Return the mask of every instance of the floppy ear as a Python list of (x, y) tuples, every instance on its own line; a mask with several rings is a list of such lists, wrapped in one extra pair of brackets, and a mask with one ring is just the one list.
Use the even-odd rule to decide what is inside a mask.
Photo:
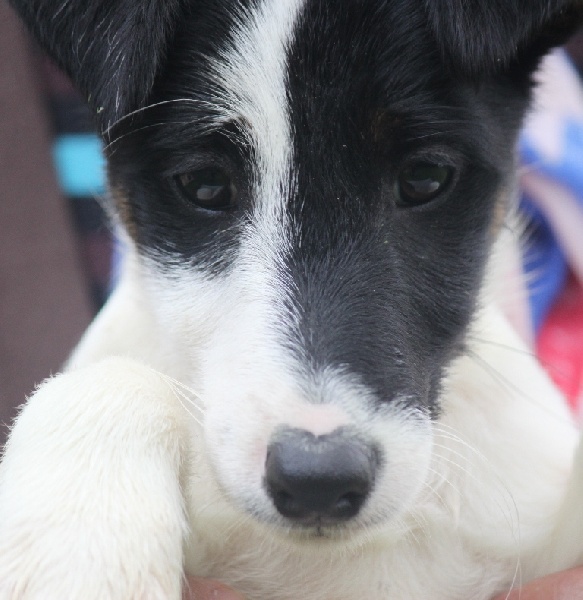
[(150, 93), (168, 42), (171, 36), (181, 0), (9, 0), (40, 44), (59, 64), (83, 93), (97, 116), (98, 123), (103, 129), (124, 115), (144, 105)]
[(502, 71), (515, 61), (528, 70), (535, 68), (540, 58), (553, 47), (562, 44), (583, 22), (583, 0), (424, 0), (434, 35), (447, 66), (457, 73), (473, 78)]

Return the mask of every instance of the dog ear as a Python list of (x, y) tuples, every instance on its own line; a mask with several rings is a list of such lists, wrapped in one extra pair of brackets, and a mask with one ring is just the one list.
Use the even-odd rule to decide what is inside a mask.
[(149, 95), (176, 21), (180, 0), (10, 0), (42, 47), (52, 56), (84, 94), (97, 117), (98, 124), (104, 128), (126, 114), (143, 106)]
[(500, 72), (516, 61), (527, 70), (535, 69), (540, 58), (552, 48), (561, 44), (583, 23), (583, 0), (424, 0), (432, 30), (447, 66), (458, 74), (476, 78)]

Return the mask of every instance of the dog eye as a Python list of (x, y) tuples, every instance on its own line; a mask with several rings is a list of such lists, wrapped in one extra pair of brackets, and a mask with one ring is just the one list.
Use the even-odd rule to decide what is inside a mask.
[(233, 208), (236, 204), (237, 191), (229, 176), (222, 169), (211, 167), (190, 172), (177, 176), (176, 180), (181, 191), (188, 200), (197, 206), (208, 210), (219, 211), (227, 210)]
[(402, 207), (406, 207), (417, 206), (428, 202), (436, 197), (445, 190), (452, 179), (454, 171), (453, 167), (425, 162), (418, 162), (408, 165), (399, 172), (397, 186), (398, 197), (397, 204)]

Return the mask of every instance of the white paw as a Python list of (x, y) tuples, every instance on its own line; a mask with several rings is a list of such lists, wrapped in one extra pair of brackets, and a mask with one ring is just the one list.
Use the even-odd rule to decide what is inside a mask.
[(182, 451), (181, 413), (164, 379), (145, 367), (127, 359), (110, 359), (94, 366), (58, 376), (44, 384), (25, 407), (13, 430), (0, 471), (0, 599), (167, 600), (180, 598), (182, 578), (182, 544), (186, 529), (180, 482)]

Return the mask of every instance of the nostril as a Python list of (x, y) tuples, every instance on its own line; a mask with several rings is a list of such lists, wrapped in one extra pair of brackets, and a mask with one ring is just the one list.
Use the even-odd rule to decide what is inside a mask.
[(273, 501), (279, 513), (289, 518), (301, 518), (306, 515), (305, 508), (290, 494), (284, 491), (276, 491), (273, 496)]
[(367, 496), (363, 494), (352, 493), (348, 493), (340, 497), (335, 504), (334, 509), (337, 513), (347, 514), (356, 509), (359, 509)]
[(287, 518), (306, 524), (342, 522), (356, 516), (372, 490), (378, 464), (378, 453), (374, 447), (340, 429), (330, 434), (317, 437), (307, 431), (291, 429), (279, 430), (269, 448), (266, 461), (265, 486), (278, 512)]

